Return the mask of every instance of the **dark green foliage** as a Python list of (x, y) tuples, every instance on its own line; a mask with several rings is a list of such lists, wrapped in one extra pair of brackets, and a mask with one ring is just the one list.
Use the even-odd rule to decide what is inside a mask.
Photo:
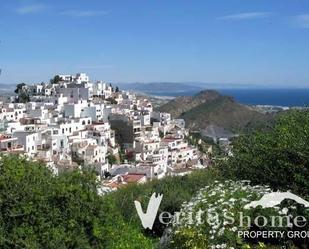
[(116, 157), (114, 155), (110, 154), (111, 155), (108, 155), (107, 159), (108, 157), (108, 163), (111, 165), (115, 164), (117, 161)]
[(51, 85), (52, 84), (56, 84), (61, 81), (61, 77), (59, 75), (55, 75), (53, 79), (50, 80)]
[(17, 84), (16, 89), (14, 91), (17, 95), (18, 93), (18, 102), (22, 103), (26, 103), (30, 101), (30, 97), (27, 91), (28, 90), (23, 89), (24, 85), (25, 86), (27, 85), (24, 83), (19, 83), (21, 84)]
[(308, 111), (292, 111), (280, 116), (272, 130), (264, 131), (259, 131), (247, 136), (241, 136), (234, 142), (233, 149), (234, 156), (221, 166), (221, 170), (227, 178), (247, 179), (252, 181), (253, 184), (269, 184), (272, 188), (277, 189), (286, 190), (290, 189), (292, 192), (300, 194), (304, 196), (309, 196), (309, 113)]
[(13, 91), (17, 94), (19, 94), (22, 89), (26, 84), (24, 83), (19, 83), (21, 84), (17, 84), (16, 89)]
[(125, 223), (114, 202), (108, 196), (101, 197), (97, 195), (97, 181), (94, 173), (86, 171), (81, 172), (77, 171), (65, 173), (55, 178), (45, 166), (21, 158), (1, 156), (0, 165), (0, 248), (84, 248), (117, 248), (151, 248), (152, 242), (141, 234), (137, 228)]
[(164, 133), (161, 131), (159, 131), (159, 135), (161, 139), (164, 138)]
[(29, 94), (28, 94), (25, 92), (21, 92), (18, 97), (18, 102), (22, 103), (26, 103), (30, 101), (30, 97)]
[[(119, 209), (126, 221), (136, 224), (136, 226), (141, 227), (140, 221), (137, 215), (134, 204), (134, 200), (138, 200), (142, 203), (144, 210), (146, 210), (149, 199), (153, 192), (163, 194), (163, 198), (160, 206), (159, 213), (165, 211), (172, 213), (179, 211), (182, 203), (191, 199), (194, 194), (201, 188), (219, 178), (218, 173), (214, 170), (211, 169), (207, 170), (200, 170), (181, 177), (166, 177), (160, 180), (154, 180), (142, 185), (132, 185), (117, 191), (111, 194), (111, 198), (115, 201), (115, 204)], [(159, 222), (157, 217), (151, 234), (155, 236), (161, 236), (166, 226)]]
[(110, 97), (105, 100), (108, 101), (112, 104), (117, 104), (117, 100), (116, 102), (115, 98)]
[[(201, 135), (200, 132), (191, 132), (187, 138), (186, 136), (186, 141), (187, 139), (188, 143), (198, 148), (198, 150), (206, 154), (210, 154), (208, 152), (209, 147), (212, 146), (212, 149), (214, 153), (212, 154), (219, 155), (220, 153), (220, 148), (217, 143), (214, 142), (213, 139)], [(199, 142), (200, 140), (200, 144)]]
[(195, 228), (189, 227), (185, 227), (181, 229), (180, 229), (177, 235), (172, 238), (171, 242), (168, 246), (169, 249), (193, 249), (191, 248), (198, 249), (202, 249), (209, 248), (208, 238), (203, 234)]
[[(156, 180), (140, 185), (130, 185), (115, 192), (101, 197), (97, 195), (97, 183), (95, 174), (88, 171), (81, 172), (77, 171), (69, 172), (56, 177), (44, 166), (18, 157), (11, 157), (1, 156), (0, 165), (0, 248), (106, 248), (110, 249), (153, 248), (166, 227), (156, 220), (152, 232), (143, 229), (134, 206), (134, 200), (140, 200), (145, 211), (149, 199), (153, 192), (164, 194), (160, 207), (159, 212), (167, 211), (173, 213), (179, 210), (182, 203), (191, 199), (201, 187), (212, 184), (214, 180), (229, 179), (249, 179), (254, 184), (269, 184), (272, 188), (284, 190), (289, 189), (305, 198), (309, 196), (309, 175), (308, 171), (309, 167), (309, 112), (303, 111), (292, 111), (280, 117), (273, 128), (266, 131), (259, 131), (247, 136), (241, 136), (233, 142), (233, 150), (234, 156), (217, 167), (211, 169), (196, 171), (189, 175), (178, 177), (167, 177), (161, 180)], [(184, 236), (195, 234), (185, 230)], [(181, 237), (180, 243), (186, 243), (185, 237)], [(201, 238), (202, 240), (207, 242), (207, 238)]]

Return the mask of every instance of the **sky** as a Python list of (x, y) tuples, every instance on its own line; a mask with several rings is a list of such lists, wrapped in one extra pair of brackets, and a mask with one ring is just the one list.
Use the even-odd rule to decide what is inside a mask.
[(56, 74), (73, 74), (79, 72), (86, 72), (92, 80), (104, 80), (112, 82), (199, 82), (241, 84), (282, 87), (309, 87), (309, 0), (303, 0), (135, 0), (1, 0), (0, 7), (0, 66), (1, 70), (0, 83), (16, 84), (20, 82), (33, 83), (47, 81)]

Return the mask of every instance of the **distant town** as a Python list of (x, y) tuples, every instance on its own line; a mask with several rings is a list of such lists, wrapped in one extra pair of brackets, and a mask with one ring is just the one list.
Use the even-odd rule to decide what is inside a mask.
[(85, 168), (95, 170), (101, 183), (101, 192), (105, 193), (130, 183), (143, 183), (153, 179), (159, 179), (169, 175), (185, 175), (196, 169), (205, 168), (210, 164), (209, 157), (194, 145), (188, 142), (189, 132), (183, 119), (173, 119), (169, 113), (155, 111), (149, 99), (137, 96), (127, 91), (122, 91), (118, 87), (103, 81), (92, 82), (86, 73), (78, 73), (74, 75), (56, 75), (50, 82), (30, 85), (18, 84), (15, 91), (16, 95), (0, 101), (0, 149), (3, 154), (20, 154), (45, 164), (56, 175), (69, 170)]

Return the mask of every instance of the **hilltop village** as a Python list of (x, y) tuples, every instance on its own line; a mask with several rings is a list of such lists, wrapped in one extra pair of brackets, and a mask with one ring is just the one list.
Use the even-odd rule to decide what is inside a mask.
[(111, 191), (130, 183), (142, 183), (154, 179), (159, 179), (169, 175), (181, 175), (190, 173), (195, 169), (208, 167), (209, 158), (188, 142), (189, 133), (183, 119), (172, 119), (171, 114), (154, 111), (152, 103), (147, 99), (126, 91), (121, 90), (104, 81), (91, 82), (86, 74), (80, 73), (74, 75), (56, 75), (50, 82), (30, 85), (22, 84), (17, 85), (16, 95), (8, 101), (0, 101), (0, 153), (20, 154), (45, 164), (56, 175), (64, 171), (85, 168), (90, 168), (96, 171), (98, 178), (102, 184), (102, 192)]

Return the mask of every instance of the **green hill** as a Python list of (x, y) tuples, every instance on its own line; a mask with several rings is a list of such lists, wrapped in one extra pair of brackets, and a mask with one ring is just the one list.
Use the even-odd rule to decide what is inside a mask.
[(236, 132), (247, 130), (256, 127), (263, 126), (273, 119), (273, 115), (265, 114), (262, 113), (249, 106), (238, 103), (232, 97), (221, 95), (217, 92), (213, 90), (202, 91), (194, 96), (185, 97), (185, 96), (178, 97), (159, 108), (162, 112), (170, 112), (174, 118), (182, 118), (185, 120), (188, 127), (199, 130), (204, 129), (210, 125), (221, 127)]

